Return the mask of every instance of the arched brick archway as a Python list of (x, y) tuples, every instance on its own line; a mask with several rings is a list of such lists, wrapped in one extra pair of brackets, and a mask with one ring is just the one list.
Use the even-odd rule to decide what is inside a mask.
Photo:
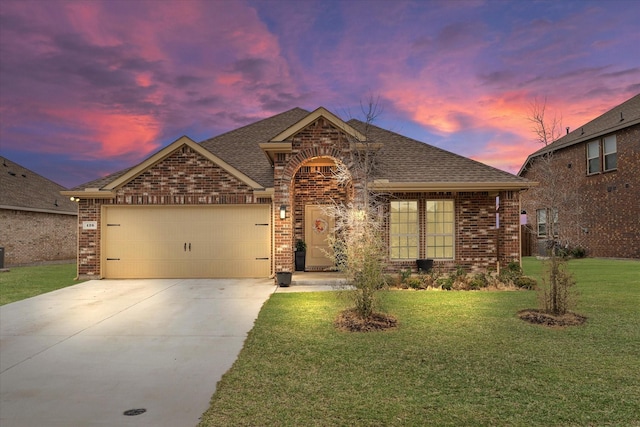
[(278, 210), (283, 205), (287, 207), (287, 214), (285, 220), (276, 215), (275, 226), (275, 271), (293, 271), (293, 250), (296, 239), (304, 239), (305, 221), (305, 205), (327, 205), (336, 201), (344, 201), (352, 197), (352, 184), (343, 185), (338, 183), (334, 175), (336, 166), (344, 163), (343, 152), (333, 146), (317, 146), (303, 149), (292, 155), (281, 166), (276, 164), (276, 174), (281, 171), (280, 177), (276, 181), (274, 197), (274, 204)]

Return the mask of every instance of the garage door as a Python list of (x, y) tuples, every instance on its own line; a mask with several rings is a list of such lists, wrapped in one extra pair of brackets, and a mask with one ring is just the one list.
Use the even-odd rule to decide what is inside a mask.
[(266, 205), (228, 205), (211, 207), (190, 206), (152, 207), (109, 206), (104, 208), (102, 228), (102, 254), (103, 276), (107, 278), (185, 278), (268, 277), (271, 269), (270, 252), (270, 207)]

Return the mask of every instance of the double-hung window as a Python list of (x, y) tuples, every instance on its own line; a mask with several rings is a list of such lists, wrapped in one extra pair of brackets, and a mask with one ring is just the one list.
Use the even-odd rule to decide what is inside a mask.
[(426, 200), (426, 256), (430, 259), (454, 259), (454, 245), (455, 239), (454, 222), (455, 216), (453, 200)]
[(410, 259), (418, 259), (419, 234), (418, 209), (418, 201), (404, 200), (399, 201), (391, 201), (390, 206), (390, 258), (395, 260)]
[(546, 217), (547, 211), (546, 209), (539, 209), (536, 211), (537, 225), (537, 232), (538, 236), (546, 236), (547, 232), (546, 230), (547, 226), (547, 221)]
[(594, 174), (600, 172), (600, 141), (592, 141), (587, 144), (587, 170), (588, 174)]
[(603, 141), (603, 157), (604, 171), (608, 171), (613, 170), (617, 168), (617, 149), (616, 136), (612, 135), (607, 137)]
[(548, 228), (551, 228), (554, 236), (558, 236), (558, 209), (554, 208), (552, 209), (539, 209), (536, 211), (537, 225), (537, 232), (538, 236), (547, 236), (549, 232)]
[(617, 169), (617, 150), (616, 135), (611, 135), (599, 140), (591, 141), (587, 143), (587, 174), (596, 174), (602, 171), (606, 172)]

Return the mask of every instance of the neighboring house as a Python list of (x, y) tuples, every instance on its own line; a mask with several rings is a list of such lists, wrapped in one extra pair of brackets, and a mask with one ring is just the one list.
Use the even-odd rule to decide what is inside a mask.
[(331, 232), (333, 219), (328, 216), (323, 206), (350, 199), (355, 183), (340, 185), (332, 174), (338, 164), (348, 164), (349, 154), (362, 149), (364, 141), (375, 142), (380, 167), (370, 186), (381, 192), (386, 201), (382, 210), (389, 246), (389, 269), (416, 268), (416, 258), (432, 258), (436, 266), (449, 271), (460, 265), (469, 269), (496, 269), (509, 262), (520, 260), (520, 191), (532, 184), (527, 180), (469, 159), (374, 126), (367, 131), (364, 123), (356, 120), (345, 122), (324, 108), (311, 112), (296, 108), (207, 140), (199, 144), (183, 136), (138, 165), (62, 193), (79, 199), (79, 276), (115, 278), (159, 277), (269, 277), (279, 271), (294, 271), (293, 247), (297, 238), (307, 241), (306, 269), (319, 271), (334, 267), (325, 254), (327, 233)]
[(540, 187), (545, 186), (540, 178), (546, 159), (551, 152), (552, 172), (562, 179), (561, 190), (579, 196), (580, 203), (575, 206), (560, 203), (556, 206), (543, 206), (535, 195), (524, 192), (522, 196), (523, 209), (526, 210), (530, 229), (535, 233), (531, 249), (534, 254), (545, 254), (547, 241), (552, 240), (547, 230), (546, 219), (551, 221), (569, 237), (565, 243), (562, 235), (556, 236), (561, 245), (582, 246), (589, 256), (602, 257), (640, 258), (640, 98), (639, 94), (530, 155), (519, 172), (519, 176), (541, 182)]
[(15, 266), (47, 261), (74, 260), (76, 256), (77, 205), (59, 193), (65, 188), (3, 157), (0, 157), (0, 235), (0, 247), (4, 248), (4, 266)]

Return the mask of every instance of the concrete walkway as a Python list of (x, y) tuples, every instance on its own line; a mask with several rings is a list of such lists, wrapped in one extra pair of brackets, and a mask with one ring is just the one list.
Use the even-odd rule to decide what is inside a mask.
[[(4, 427), (147, 426), (194, 427), (205, 410), (220, 378), (233, 364), (263, 304), (276, 289), (272, 279), (217, 280), (168, 280), (111, 280), (91, 281), (0, 307), (0, 425)], [(138, 415), (124, 415), (125, 410), (146, 410)]]

